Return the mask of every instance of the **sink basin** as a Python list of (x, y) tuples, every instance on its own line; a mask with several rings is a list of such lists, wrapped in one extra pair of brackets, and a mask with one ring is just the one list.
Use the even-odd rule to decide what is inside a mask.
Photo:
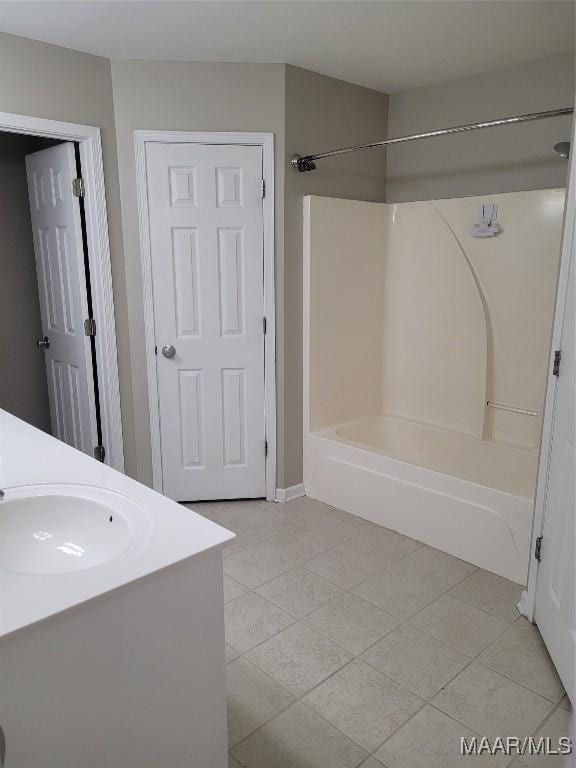
[(26, 574), (60, 574), (88, 569), (119, 557), (130, 546), (132, 535), (128, 523), (111, 502), (88, 498), (89, 494), (44, 490), (35, 490), (27, 495), (7, 492), (5, 499), (0, 502), (0, 570)]

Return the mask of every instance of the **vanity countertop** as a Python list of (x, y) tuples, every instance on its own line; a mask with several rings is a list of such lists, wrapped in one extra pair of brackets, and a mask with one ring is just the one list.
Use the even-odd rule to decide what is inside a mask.
[(25, 486), (35, 493), (43, 486), (80, 489), (85, 488), (88, 496), (91, 489), (98, 489), (118, 498), (120, 509), (134, 534), (135, 546), (129, 546), (125, 553), (98, 566), (66, 573), (36, 574), (0, 570), (0, 638), (2, 638), (157, 571), (209, 551), (220, 549), (234, 534), (181, 505), (33, 427), (0, 409), (0, 487), (5, 493), (5, 502), (14, 494), (23, 495)]

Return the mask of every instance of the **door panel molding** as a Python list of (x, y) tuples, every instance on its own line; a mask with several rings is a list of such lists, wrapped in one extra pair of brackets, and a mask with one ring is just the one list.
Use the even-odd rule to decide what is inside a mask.
[[(264, 340), (265, 372), (265, 432), (268, 449), (266, 459), (266, 498), (275, 500), (276, 470), (276, 401), (275, 382), (276, 360), (275, 344), (274, 235), (274, 137), (273, 133), (241, 132), (138, 131), (134, 132), (137, 192), (145, 327), (145, 341), (152, 456), (153, 487), (163, 493), (163, 481), (157, 370), (156, 366), (154, 309), (152, 279), (152, 263), (146, 168), (146, 144), (151, 143), (184, 143), (256, 146), (262, 148), (264, 178), (266, 193), (263, 202), (264, 306), (267, 330)], [(221, 168), (219, 201), (222, 206), (234, 207), (242, 194), (242, 180), (234, 168)], [(183, 167), (178, 179), (173, 179), (172, 190), (180, 205), (193, 205), (195, 198), (195, 179)]]
[[(576, 152), (571, 152), (569, 175), (567, 182), (567, 189), (555, 311), (548, 365), (547, 381), (535, 499), (527, 588), (522, 594), (519, 606), (522, 614), (532, 622), (534, 622), (538, 563), (534, 556), (536, 541), (542, 533), (548, 484), (553, 433), (553, 426), (558, 384), (558, 379), (553, 373), (555, 350), (561, 349), (564, 326), (564, 317), (567, 304), (570, 267), (576, 245)], [(572, 130), (572, 146), (576, 138), (576, 121)]]
[(96, 127), (4, 112), (0, 112), (0, 131), (78, 142), (85, 189), (84, 199), (93, 308), (97, 329), (95, 340), (101, 408), (102, 434), (106, 452), (105, 463), (124, 473), (124, 456), (117, 354), (117, 348), (106, 201), (100, 128)]
[[(44, 349), (45, 363), (49, 372), (56, 361), (61, 366), (60, 389), (49, 386), (51, 420), (59, 431), (60, 409), (59, 399), (63, 391), (64, 429), (64, 441), (91, 456), (99, 441), (92, 352), (89, 338), (84, 334), (83, 319), (88, 317), (88, 296), (80, 205), (73, 193), (73, 184), (77, 174), (75, 145), (71, 142), (64, 142), (26, 155), (25, 161), (28, 186), (43, 334), (50, 334), (50, 344)], [(38, 181), (50, 189), (46, 204), (37, 205)]]

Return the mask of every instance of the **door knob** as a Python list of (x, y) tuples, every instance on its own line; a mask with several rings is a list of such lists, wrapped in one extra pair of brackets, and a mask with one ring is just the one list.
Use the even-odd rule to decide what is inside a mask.
[(176, 350), (174, 346), (169, 344), (162, 346), (162, 355), (167, 358), (172, 358), (176, 355)]
[(38, 339), (36, 343), (38, 348), (42, 348), (47, 349), (50, 347), (50, 342), (49, 337), (45, 336), (41, 339)]

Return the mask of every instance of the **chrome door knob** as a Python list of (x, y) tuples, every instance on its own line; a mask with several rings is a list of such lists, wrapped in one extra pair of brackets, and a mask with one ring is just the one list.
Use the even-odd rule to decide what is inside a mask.
[(50, 342), (49, 337), (45, 336), (41, 339), (38, 339), (36, 343), (38, 348), (42, 348), (47, 349), (50, 347)]
[(162, 346), (162, 355), (167, 358), (172, 358), (176, 355), (176, 350), (174, 346), (169, 344)]

